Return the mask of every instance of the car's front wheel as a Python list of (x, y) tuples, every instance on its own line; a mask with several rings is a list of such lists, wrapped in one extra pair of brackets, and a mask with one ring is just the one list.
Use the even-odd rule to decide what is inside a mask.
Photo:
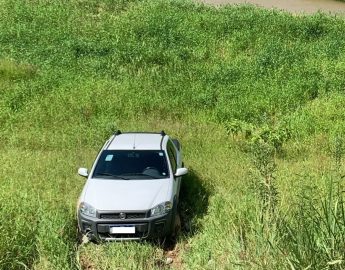
[(177, 211), (175, 215), (173, 226), (172, 232), (171, 236), (176, 238), (179, 234), (181, 231), (181, 220), (179, 212)]
[(180, 215), (178, 209), (177, 203), (175, 201), (174, 204), (172, 216), (170, 231), (168, 235), (168, 237), (172, 238), (172, 239), (177, 237), (181, 230), (181, 220)]

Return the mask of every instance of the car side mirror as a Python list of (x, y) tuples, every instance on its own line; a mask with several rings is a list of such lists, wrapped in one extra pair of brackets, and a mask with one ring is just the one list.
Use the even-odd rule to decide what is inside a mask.
[(178, 168), (176, 171), (175, 176), (177, 177), (185, 175), (188, 173), (188, 169), (186, 168)]
[(78, 170), (78, 174), (83, 177), (88, 177), (88, 169), (86, 168), (79, 168)]

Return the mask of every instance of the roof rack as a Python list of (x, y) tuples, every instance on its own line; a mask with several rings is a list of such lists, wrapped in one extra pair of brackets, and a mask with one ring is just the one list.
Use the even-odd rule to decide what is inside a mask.
[(135, 131), (123, 132), (123, 133), (119, 130), (117, 130), (114, 134), (114, 135), (127, 134), (139, 133), (140, 134), (159, 134), (164, 137), (166, 134), (164, 130), (162, 130), (159, 132), (153, 132), (139, 131)]

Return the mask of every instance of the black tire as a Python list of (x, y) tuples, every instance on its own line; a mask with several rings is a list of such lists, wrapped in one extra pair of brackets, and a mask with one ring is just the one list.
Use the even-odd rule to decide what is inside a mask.
[(181, 230), (181, 220), (180, 215), (178, 210), (178, 206), (176, 200), (174, 200), (174, 206), (173, 210), (172, 217), (171, 227), (169, 232), (168, 237), (172, 239), (176, 238)]
[(77, 237), (78, 245), (81, 245), (83, 242), (83, 237), (84, 235), (80, 230), (78, 225), (77, 230)]
[(173, 223), (173, 228), (171, 236), (176, 239), (181, 231), (181, 220), (179, 212), (177, 211), (175, 215), (174, 224)]

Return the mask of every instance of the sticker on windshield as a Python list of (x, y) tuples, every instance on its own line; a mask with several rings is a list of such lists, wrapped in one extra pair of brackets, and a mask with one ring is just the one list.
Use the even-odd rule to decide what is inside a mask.
[(159, 152), (159, 156), (163, 156), (163, 153), (161, 152)]
[(111, 161), (113, 159), (113, 155), (107, 155), (105, 159), (105, 161)]

